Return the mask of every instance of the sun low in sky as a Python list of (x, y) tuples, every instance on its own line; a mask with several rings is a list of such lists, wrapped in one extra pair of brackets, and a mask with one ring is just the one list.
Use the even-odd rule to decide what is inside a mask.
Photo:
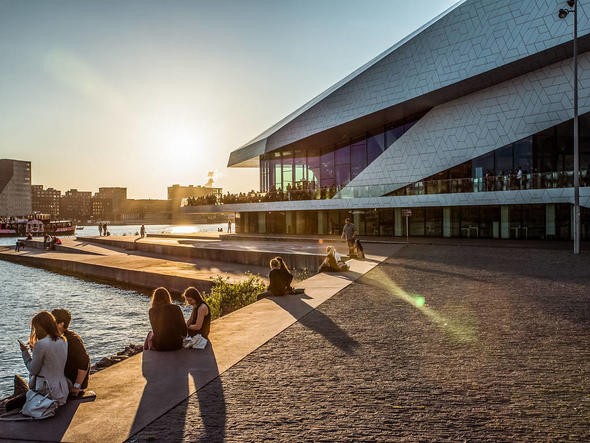
[(216, 171), (214, 185), (232, 193), (259, 188), (258, 169), (226, 168), (230, 153), (455, 3), (451, 0), (430, 0), (417, 7), (415, 2), (388, 0), (234, 0), (200, 1), (98, 0), (94, 1), (0, 0), (0, 157), (32, 161), (32, 182), (65, 191), (72, 188), (96, 192), (100, 186), (127, 186), (129, 198), (166, 198), (167, 185), (205, 184), (208, 171)]

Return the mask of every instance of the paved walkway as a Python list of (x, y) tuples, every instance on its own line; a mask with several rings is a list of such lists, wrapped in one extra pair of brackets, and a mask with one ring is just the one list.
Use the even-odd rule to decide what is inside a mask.
[(304, 317), (134, 436), (131, 441), (374, 441), (532, 441), (590, 441), (590, 253), (574, 256), (568, 251), (531, 249), (473, 248), (439, 245), (410, 245)]
[[(353, 261), (349, 272), (333, 274), (318, 274), (304, 281), (305, 294), (264, 299), (214, 321), (211, 328), (211, 344), (205, 351), (183, 350), (165, 353), (147, 352), (132, 357), (92, 375), (89, 387), (97, 393), (96, 401), (88, 403), (69, 402), (63, 407), (58, 409), (57, 415), (50, 420), (35, 422), (0, 422), (0, 440), (16, 439), (40, 441), (120, 442), (133, 435), (200, 389), (218, 380), (221, 374), (308, 313), (360, 277), (387, 257), (392, 247), (382, 245), (374, 248), (365, 261)], [(170, 441), (170, 436), (161, 436), (160, 441)]]

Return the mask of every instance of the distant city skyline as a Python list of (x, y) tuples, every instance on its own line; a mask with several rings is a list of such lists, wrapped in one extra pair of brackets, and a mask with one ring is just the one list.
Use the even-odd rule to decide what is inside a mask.
[(258, 169), (226, 169), (229, 154), (302, 105), (457, 2), (453, 0), (433, 0), (417, 8), (415, 3), (402, 1), (269, 1), (97, 1), (93, 2), (0, 0), (0, 113), (0, 158), (32, 161), (32, 183), (65, 191), (72, 189), (91, 192), (101, 187), (127, 187), (130, 198), (165, 198), (168, 185), (204, 185), (211, 170), (216, 172), (213, 185), (231, 193), (259, 189)]

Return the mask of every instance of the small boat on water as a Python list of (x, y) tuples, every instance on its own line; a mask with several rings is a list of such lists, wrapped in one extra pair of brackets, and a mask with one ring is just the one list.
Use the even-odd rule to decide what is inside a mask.
[(0, 237), (14, 237), (25, 236), (29, 233), (34, 237), (43, 236), (47, 234), (59, 236), (69, 236), (75, 234), (76, 226), (71, 220), (59, 220), (55, 221), (50, 219), (49, 215), (43, 214), (35, 214), (34, 216), (23, 218), (13, 218), (0, 220)]

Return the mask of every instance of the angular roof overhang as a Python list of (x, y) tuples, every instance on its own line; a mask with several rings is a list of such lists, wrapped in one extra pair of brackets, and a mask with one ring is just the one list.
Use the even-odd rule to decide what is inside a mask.
[[(274, 151), (310, 147), (325, 147), (347, 142), (352, 137), (381, 128), (388, 123), (406, 120), (426, 112), (433, 107), (443, 103), (528, 73), (572, 56), (572, 41), (561, 37), (560, 43), (476, 74), (413, 97), (409, 96), (392, 104), (324, 129), (307, 128), (305, 135), (299, 138), (286, 136), (291, 124), (305, 118), (308, 113), (316, 110), (318, 115), (331, 109), (319, 109), (332, 95), (370, 70), (403, 46), (419, 38), (423, 32), (461, 6), (470, 7), (469, 1), (461, 1), (406, 38), (378, 56), (294, 112), (277, 123), (253, 140), (231, 153), (227, 167), (259, 167), (260, 156)], [(590, 37), (589, 28), (586, 24), (578, 39), (579, 52), (590, 51)], [(382, 87), (390, 87), (390, 84), (384, 83)]]

